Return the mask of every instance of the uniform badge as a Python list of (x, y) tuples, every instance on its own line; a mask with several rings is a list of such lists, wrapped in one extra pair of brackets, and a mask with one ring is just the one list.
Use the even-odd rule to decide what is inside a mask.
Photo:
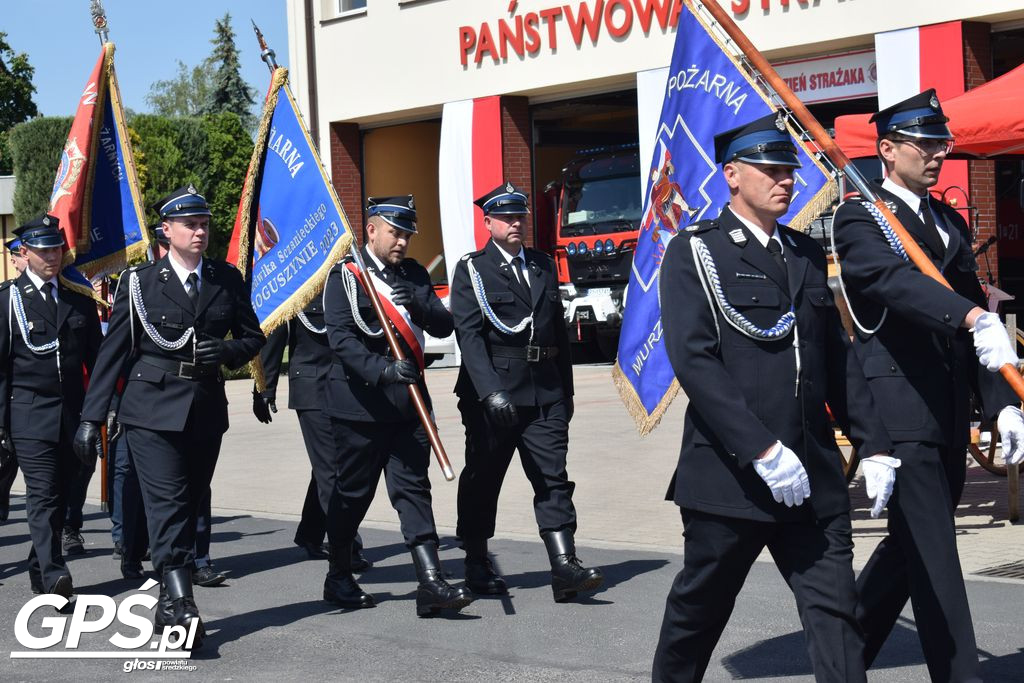
[(414, 202), (414, 198), (410, 197), (408, 204), (408, 208), (413, 210), (415, 209)]
[(746, 245), (747, 239), (742, 230), (743, 229), (734, 229), (728, 233), (731, 240), (737, 245), (741, 246)]
[(44, 216), (41, 222), (45, 226), (50, 227), (51, 223), (49, 216)]
[(890, 200), (885, 200), (885, 205), (889, 208), (891, 212), (896, 213), (897, 211), (897, 205), (894, 201)]
[(514, 186), (510, 183), (512, 182), (507, 182), (505, 188), (506, 192), (511, 193), (513, 193), (515, 190)]
[(736, 277), (739, 279), (749, 279), (766, 280), (767, 276), (763, 274), (759, 273), (746, 273), (736, 272)]
[(933, 110), (938, 111), (940, 106), (937, 97), (933, 94), (930, 99), (929, 104)]
[(778, 110), (775, 122), (775, 127), (781, 132), (785, 132), (786, 128), (786, 115), (782, 110)]
[(171, 272), (166, 268), (161, 268), (160, 273), (161, 275), (166, 273)]
[(698, 224), (694, 224), (684, 228), (684, 231), (689, 232), (696, 232), (699, 228)]
[(187, 192), (194, 195), (199, 193), (198, 192), (194, 185), (190, 183), (187, 188)]

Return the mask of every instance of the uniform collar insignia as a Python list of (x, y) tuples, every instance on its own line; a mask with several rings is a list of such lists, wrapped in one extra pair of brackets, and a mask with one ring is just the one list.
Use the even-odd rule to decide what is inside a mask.
[(896, 213), (898, 206), (896, 202), (892, 200), (885, 200), (885, 203), (892, 213)]
[(747, 239), (742, 230), (743, 229), (735, 229), (728, 232), (731, 240), (737, 245), (741, 246), (746, 245)]
[(787, 234), (786, 237), (791, 247), (796, 248), (796, 243), (792, 236)]
[(170, 272), (169, 269), (165, 268), (161, 268), (160, 273), (161, 274), (167, 273)]

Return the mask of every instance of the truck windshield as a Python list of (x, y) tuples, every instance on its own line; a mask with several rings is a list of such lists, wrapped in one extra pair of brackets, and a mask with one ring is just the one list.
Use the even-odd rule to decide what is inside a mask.
[(641, 194), (637, 174), (569, 181), (564, 188), (564, 201), (562, 206), (561, 235), (566, 236), (612, 233), (637, 229), (642, 215)]

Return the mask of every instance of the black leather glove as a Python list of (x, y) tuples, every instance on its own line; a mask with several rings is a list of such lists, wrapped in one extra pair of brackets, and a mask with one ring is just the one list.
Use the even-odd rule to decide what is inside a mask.
[(222, 363), (226, 346), (223, 339), (209, 338), (198, 342), (195, 349), (195, 361), (197, 365), (218, 365)]
[(0, 467), (4, 466), (15, 457), (15, 451), (12, 439), (5, 428), (0, 428)]
[(117, 411), (112, 410), (108, 412), (106, 421), (107, 435), (107, 439), (108, 445), (113, 443), (118, 438), (122, 435), (122, 427), (120, 423), (117, 419)]
[(254, 387), (253, 394), (253, 413), (261, 423), (268, 424), (272, 422), (272, 418), (271, 413), (277, 413), (276, 402), (276, 397), (267, 393), (260, 394)]
[(94, 467), (97, 458), (102, 454), (102, 443), (100, 426), (97, 422), (82, 421), (76, 433), (73, 444), (74, 453), (82, 463), (89, 467)]
[(518, 414), (510, 395), (507, 391), (502, 390), (490, 394), (483, 399), (483, 403), (486, 413), (494, 426), (504, 428), (510, 428), (514, 426), (518, 423)]
[(415, 287), (410, 282), (399, 282), (392, 287), (392, 301), (397, 305), (405, 306), (413, 316), (423, 316), (426, 312), (427, 304), (421, 298), (416, 295)]
[(381, 373), (378, 384), (382, 385), (386, 385), (398, 383), (407, 384), (415, 384), (419, 378), (419, 370), (415, 361), (408, 359), (403, 359), (390, 362)]

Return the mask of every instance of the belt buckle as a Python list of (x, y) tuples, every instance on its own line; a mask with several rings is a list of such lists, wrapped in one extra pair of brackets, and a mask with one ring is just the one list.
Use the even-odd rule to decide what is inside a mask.
[(528, 345), (525, 347), (526, 353), (526, 362), (541, 362), (541, 346)]
[(197, 367), (195, 363), (182, 361), (179, 364), (178, 376), (185, 379), (195, 379), (196, 375), (194, 374)]

